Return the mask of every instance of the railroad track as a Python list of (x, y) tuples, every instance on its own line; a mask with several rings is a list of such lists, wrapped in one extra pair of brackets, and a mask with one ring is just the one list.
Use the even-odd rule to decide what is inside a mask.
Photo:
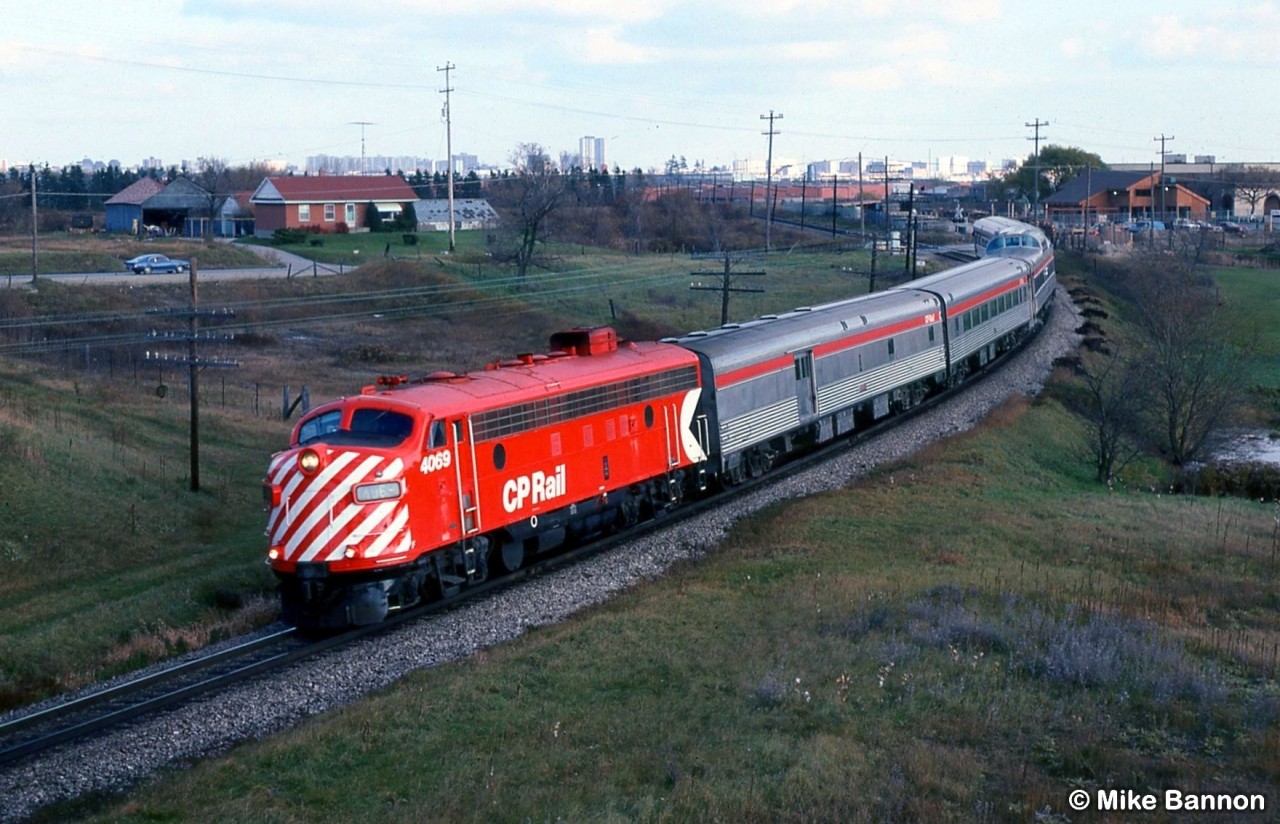
[(728, 493), (694, 501), (627, 530), (535, 560), (515, 572), (468, 588), (456, 596), (393, 613), (384, 622), (331, 635), (309, 636), (290, 628), (187, 660), (89, 694), (26, 713), (0, 724), (0, 766), (5, 766), (63, 745), (97, 736), (144, 717), (239, 684), (252, 677), (259, 676), (428, 615), (450, 609), (526, 579), (541, 575), (639, 538), (655, 530), (700, 515), (734, 497), (783, 479), (857, 442), (884, 431), (878, 427), (855, 440), (842, 441), (791, 460), (775, 470), (734, 487)]
[(758, 478), (736, 485), (725, 493), (693, 501), (625, 531), (539, 559), (515, 572), (467, 589), (455, 597), (392, 613), (385, 622), (327, 636), (309, 636), (290, 628), (194, 658), (96, 692), (24, 714), (0, 724), (0, 767), (33, 756), (58, 746), (99, 735), (140, 718), (231, 687), (245, 681), (419, 618), (451, 609), (522, 580), (538, 576), (637, 539), (672, 524), (694, 518), (737, 497), (784, 480), (847, 449), (881, 436), (908, 420), (953, 398), (957, 392), (982, 380), (1035, 336), (1026, 337), (1019, 345), (958, 386), (849, 438), (842, 438), (791, 459)]
[(161, 670), (102, 690), (22, 715), (0, 724), (0, 765), (39, 753), (61, 744), (95, 735), (132, 720), (218, 689), (252, 675), (314, 653), (314, 647), (291, 628), (172, 665)]

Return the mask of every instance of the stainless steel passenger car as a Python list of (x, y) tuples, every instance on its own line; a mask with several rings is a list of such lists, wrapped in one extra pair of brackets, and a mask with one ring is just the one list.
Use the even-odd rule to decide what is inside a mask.
[(710, 460), (707, 472), (730, 483), (763, 473), (777, 456), (842, 435), (919, 403), (935, 391), (957, 383), (1013, 347), (1039, 323), (1056, 285), (1051, 244), (1038, 228), (1003, 218), (986, 218), (975, 224), (975, 235), (985, 239), (985, 258), (878, 293), (774, 315), (670, 340), (698, 354), (705, 379), (695, 429)]
[(973, 233), (981, 258), (993, 257), (1012, 258), (1028, 262), (1032, 267), (1032, 299), (1035, 315), (1042, 317), (1052, 299), (1056, 286), (1056, 273), (1051, 243), (1043, 231), (1036, 227), (1010, 218), (998, 217), (986, 217), (975, 222)]
[(680, 337), (673, 341), (697, 353), (703, 365), (704, 393), (699, 413), (706, 422), (707, 452), (718, 463), (708, 469), (732, 482), (763, 472), (777, 455), (810, 444), (823, 442), (888, 414), (892, 408), (905, 408), (919, 402), (947, 377), (941, 305), (936, 296), (909, 288), (891, 291), (775, 315)]

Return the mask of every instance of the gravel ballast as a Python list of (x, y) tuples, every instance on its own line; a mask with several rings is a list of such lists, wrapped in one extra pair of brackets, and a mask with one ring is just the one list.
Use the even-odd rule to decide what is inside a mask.
[(1042, 332), (994, 373), (934, 408), (903, 423), (877, 439), (847, 450), (828, 462), (722, 506), (693, 522), (682, 522), (578, 564), (529, 581), (438, 616), (411, 623), (367, 641), (316, 658), (213, 697), (137, 723), (111, 735), (65, 747), (0, 770), (0, 821), (20, 821), (44, 805), (88, 793), (124, 791), (158, 770), (222, 752), (238, 742), (283, 730), (301, 719), (345, 705), (416, 670), (465, 657), (478, 650), (516, 638), (528, 628), (557, 622), (630, 586), (663, 573), (672, 563), (699, 557), (718, 542), (738, 519), (772, 503), (845, 486), (873, 467), (902, 458), (936, 439), (970, 429), (998, 404), (1017, 394), (1036, 394), (1042, 387), (1056, 358), (1076, 349), (1080, 315), (1060, 288), (1056, 306)]

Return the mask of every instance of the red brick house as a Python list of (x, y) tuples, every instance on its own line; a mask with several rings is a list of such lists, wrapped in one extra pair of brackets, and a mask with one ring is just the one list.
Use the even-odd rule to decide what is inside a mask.
[(322, 232), (361, 231), (367, 224), (366, 210), (371, 202), (385, 220), (392, 220), (418, 198), (413, 189), (399, 176), (380, 175), (376, 176), (285, 176), (265, 178), (250, 198), (255, 215), (255, 235), (269, 238), (276, 229), (287, 228), (317, 229)]

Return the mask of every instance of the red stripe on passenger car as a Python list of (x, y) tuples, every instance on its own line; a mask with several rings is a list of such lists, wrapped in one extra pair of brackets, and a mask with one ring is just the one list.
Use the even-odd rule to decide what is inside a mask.
[(1021, 277), (1012, 284), (993, 288), (971, 299), (961, 303), (956, 303), (949, 307), (949, 315), (954, 316), (990, 300), (1000, 295), (1014, 291), (1021, 286), (1027, 283), (1027, 278)]
[[(940, 310), (892, 324), (862, 331), (813, 347), (812, 351), (815, 358), (825, 356), (864, 344), (887, 339), (895, 334), (940, 323), (941, 315)], [(716, 376), (716, 388), (720, 389), (771, 373), (793, 369), (794, 352), (778, 357)]]

